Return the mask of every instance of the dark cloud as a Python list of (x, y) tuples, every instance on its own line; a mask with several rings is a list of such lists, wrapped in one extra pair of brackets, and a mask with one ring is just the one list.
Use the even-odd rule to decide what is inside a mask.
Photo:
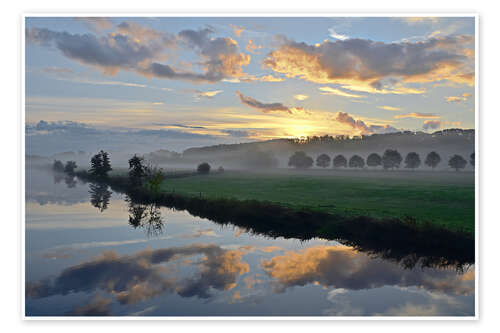
[[(114, 252), (106, 252), (96, 259), (66, 269), (54, 279), (26, 283), (26, 296), (33, 298), (42, 298), (54, 295), (64, 295), (75, 292), (82, 292), (89, 293), (100, 290), (115, 295), (118, 301), (123, 304), (130, 304), (152, 298), (166, 292), (176, 292), (183, 297), (191, 297), (208, 298), (212, 296), (212, 289), (219, 290), (229, 290), (235, 286), (238, 276), (249, 271), (249, 267), (247, 263), (241, 261), (241, 256), (245, 253), (239, 250), (225, 250), (216, 245), (194, 244), (187, 246), (143, 251), (131, 256), (119, 256)], [(198, 263), (199, 272), (193, 276), (179, 281), (165, 273), (165, 264), (180, 259), (203, 254), (203, 259)]]
[(242, 103), (247, 105), (260, 111), (266, 113), (276, 111), (280, 112), (278, 111), (286, 112), (292, 114), (292, 113), (291, 109), (281, 103), (262, 103), (251, 97), (243, 95), (240, 91), (236, 91), (236, 93)]
[[(31, 28), (26, 31), (27, 41), (33, 44), (37, 44), (58, 49), (67, 57), (87, 65), (96, 67), (108, 74), (114, 74), (119, 70), (133, 71), (148, 77), (153, 77), (194, 81), (215, 82), (228, 78), (248, 77), (248, 75), (242, 72), (242, 66), (246, 66), (250, 61), (250, 56), (240, 53), (237, 42), (230, 38), (217, 37), (213, 39), (214, 30), (209, 28), (198, 30), (183, 30), (176, 36), (166, 32), (159, 31), (131, 22), (123, 22), (117, 26), (114, 32), (99, 36), (92, 34), (74, 34), (55, 31), (44, 28)], [(195, 64), (201, 66), (202, 71), (198, 73), (175, 68), (171, 65), (159, 63), (165, 60), (167, 52), (178, 47), (184, 47), (197, 53), (201, 60)]]
[(47, 46), (53, 46), (59, 50), (67, 57), (87, 65), (95, 66), (107, 73), (112, 74), (116, 73), (119, 69), (128, 70), (134, 70), (140, 67), (141, 63), (146, 62), (161, 58), (161, 52), (167, 47), (173, 45), (173, 40), (171, 36), (167, 34), (160, 34), (148, 39), (146, 34), (140, 41), (131, 33), (111, 33), (101, 37), (98, 37), (92, 34), (73, 34), (66, 32), (59, 32), (43, 28), (32, 28), (26, 31), (27, 36), (27, 40), (31, 43)]
[(441, 121), (439, 120), (426, 120), (425, 122), (424, 120), (423, 129), (426, 130), (433, 129), (437, 129), (441, 127)]
[(359, 130), (361, 134), (380, 134), (398, 132), (397, 129), (389, 125), (367, 125), (364, 121), (360, 120), (356, 120), (350, 115), (348, 113), (339, 111), (336, 115), (334, 119), (336, 121), (350, 126), (354, 129)]
[(236, 137), (246, 137), (250, 136), (250, 132), (245, 130), (236, 130), (228, 129), (226, 130), (222, 130), (221, 132), (228, 134), (231, 136)]

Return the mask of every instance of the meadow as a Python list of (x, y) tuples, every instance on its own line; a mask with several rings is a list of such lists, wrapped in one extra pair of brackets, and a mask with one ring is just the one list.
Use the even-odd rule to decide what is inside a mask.
[(229, 171), (204, 175), (191, 175), (183, 177), (168, 176), (162, 183), (161, 191), (185, 196), (200, 197), (206, 199), (226, 199), (266, 201), (296, 210), (309, 210), (334, 214), (348, 217), (365, 216), (379, 219), (388, 218), (395, 218), (403, 220), (413, 220), (417, 223), (428, 223), (454, 231), (460, 231), (469, 234), (474, 234), (475, 206), (474, 174), (470, 172), (427, 172), (366, 170), (362, 171), (338, 170), (314, 170), (304, 171), (291, 170), (261, 173), (257, 172)]

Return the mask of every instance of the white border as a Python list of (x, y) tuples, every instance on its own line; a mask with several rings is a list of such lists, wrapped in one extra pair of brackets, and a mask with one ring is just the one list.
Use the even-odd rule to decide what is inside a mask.
[[(321, 13), (314, 11), (288, 12), (268, 10), (264, 11), (252, 10), (254, 11), (237, 12), (230, 11), (224, 12), (207, 10), (203, 12), (192, 12), (188, 10), (168, 13), (126, 12), (87, 11), (83, 12), (26, 12), (21, 15), (20, 30), (21, 63), (20, 68), (21, 80), (20, 93), (21, 99), (20, 103), (21, 109), (19, 121), (21, 126), (20, 149), (19, 163), (20, 167), (18, 178), (21, 186), (20, 210), (21, 226), (20, 230), (21, 246), (21, 259), (20, 314), (23, 321), (115, 321), (127, 320), (156, 321), (160, 320), (175, 321), (218, 321), (222, 320), (235, 321), (243, 320), (258, 321), (362, 321), (366, 320), (383, 321), (475, 321), (479, 320), (479, 226), (479, 160), (480, 156), (479, 145), (480, 122), (479, 111), (479, 102), (480, 98), (479, 87), (479, 60), (480, 56), (479, 47), (479, 14), (470, 12), (424, 13), (332, 13), (328, 11)], [(121, 316), (87, 317), (49, 316), (38, 317), (26, 316), (25, 311), (25, 195), (25, 56), (25, 31), (26, 17), (84, 17), (89, 15), (96, 17), (233, 17), (372, 17), (474, 17), (475, 21), (475, 142), (475, 251), (475, 315), (462, 317), (448, 316), (319, 316), (149, 316)]]

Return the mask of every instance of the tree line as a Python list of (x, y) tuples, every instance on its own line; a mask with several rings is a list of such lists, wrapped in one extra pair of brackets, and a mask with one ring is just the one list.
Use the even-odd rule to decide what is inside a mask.
[[(348, 159), (341, 154), (337, 155), (332, 159), (328, 154), (323, 153), (316, 157), (316, 167), (327, 168), (331, 163), (334, 168), (365, 168), (365, 159), (358, 155), (354, 155)], [(400, 168), (403, 161), (402, 155), (395, 149), (387, 149), (382, 156), (376, 153), (371, 153), (366, 159), (366, 165), (373, 168), (381, 166), (386, 170), (391, 169)], [(289, 159), (288, 166), (300, 169), (306, 169), (314, 166), (314, 160), (303, 151), (297, 151)], [(404, 159), (404, 167), (410, 169), (415, 169), (420, 167), (422, 162), (419, 154), (415, 152), (409, 152)], [(468, 162), (460, 155), (454, 154), (448, 161), (448, 165), (457, 171), (464, 169)], [(433, 151), (428, 153), (423, 163), (434, 170), (441, 162), (441, 157), (437, 152)], [(469, 163), (474, 167), (475, 165), (475, 152), (470, 155)]]

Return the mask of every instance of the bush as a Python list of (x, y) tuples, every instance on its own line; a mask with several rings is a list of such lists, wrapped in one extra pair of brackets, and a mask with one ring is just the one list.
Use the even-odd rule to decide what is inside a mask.
[(211, 168), (209, 164), (205, 162), (200, 164), (199, 164), (197, 168), (197, 172), (200, 174), (207, 174), (209, 173)]
[(302, 151), (298, 151), (300, 152), (295, 152), (289, 159), (288, 166), (292, 166), (298, 169), (305, 169), (309, 168), (313, 165), (314, 161), (313, 159), (304, 152)]

